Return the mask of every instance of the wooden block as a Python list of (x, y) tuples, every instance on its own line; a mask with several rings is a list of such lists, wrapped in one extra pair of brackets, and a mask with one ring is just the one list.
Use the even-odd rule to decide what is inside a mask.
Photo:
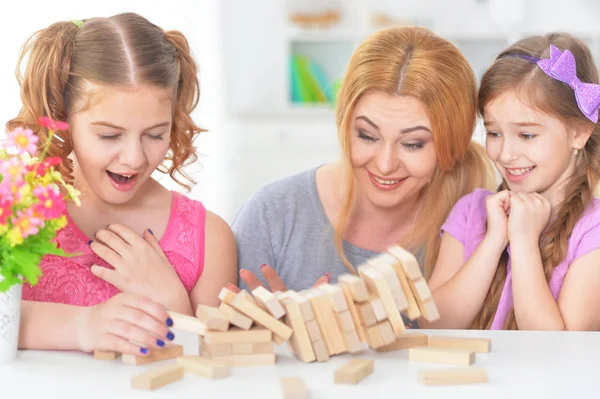
[(378, 325), (380, 329), (381, 336), (383, 341), (383, 345), (388, 345), (394, 342), (396, 338), (395, 334), (389, 321), (385, 321), (378, 323)]
[(264, 342), (262, 343), (254, 343), (253, 346), (253, 353), (256, 354), (270, 354), (274, 353), (274, 344), (271, 342)]
[(223, 287), (220, 292), (219, 291), (218, 298), (223, 302), (229, 304), (235, 299), (236, 293), (232, 291), (225, 287)]
[(281, 387), (283, 394), (283, 399), (308, 399), (309, 395), (308, 390), (305, 384), (303, 379), (298, 377), (281, 377), (280, 380)]
[(343, 293), (346, 298), (350, 314), (351, 314), (358, 337), (360, 342), (367, 342), (366, 330), (364, 326), (361, 321), (361, 318), (358, 311), (357, 307), (352, 298), (352, 295), (348, 286), (342, 284), (341, 287)]
[(167, 343), (164, 348), (158, 349), (150, 349), (148, 354), (144, 356), (136, 356), (128, 354), (122, 354), (122, 363), (126, 364), (135, 365), (141, 365), (159, 362), (176, 358), (183, 355), (183, 347), (177, 344)]
[[(358, 267), (358, 271), (365, 283), (369, 292), (376, 293), (378, 294), (380, 298), (395, 335), (399, 336), (405, 332), (405, 328), (404, 323), (389, 286), (384, 275), (373, 267), (367, 265)], [(381, 319), (377, 315), (374, 307), (374, 311), (377, 319)]]
[(321, 341), (323, 338), (317, 322), (316, 320), (311, 320), (305, 324), (306, 326), (307, 331), (310, 338), (311, 342)]
[(356, 353), (364, 349), (363, 346), (360, 341), (356, 331), (350, 331), (344, 333), (345, 345), (349, 353)]
[(233, 354), (233, 344), (229, 343), (217, 344), (210, 344), (206, 343), (203, 337), (200, 337), (200, 348), (204, 353), (210, 357), (217, 356), (227, 356)]
[(357, 384), (364, 379), (373, 373), (374, 369), (374, 364), (373, 360), (359, 359), (352, 359), (341, 367), (336, 370), (334, 374), (334, 382), (337, 384)]
[(430, 299), (424, 302), (417, 299), (417, 301), (420, 310), (424, 318), (431, 322), (439, 319), (440, 315), (436, 305), (433, 299)]
[(222, 302), (219, 306), (219, 310), (224, 314), (231, 324), (245, 330), (249, 330), (253, 323), (253, 320), (235, 309), (226, 303)]
[(254, 343), (236, 343), (232, 345), (232, 355), (249, 355), (253, 354)]
[[(324, 317), (323, 318), (324, 326), (327, 331), (327, 334), (331, 341), (333, 352), (333, 354), (340, 354), (345, 352), (346, 350), (343, 339), (342, 332), (338, 326), (335, 316), (333, 306), (329, 297), (327, 294), (323, 294), (316, 297), (317, 302)], [(316, 321), (321, 322), (321, 319)]]
[[(338, 283), (342, 286), (347, 286), (351, 294), (352, 300), (356, 302), (363, 302), (368, 300), (369, 298), (368, 292), (363, 280), (357, 276), (349, 274), (343, 274), (338, 277)], [(347, 303), (349, 298), (346, 298)]]
[(211, 359), (218, 362), (219, 362), (231, 367), (259, 366), (272, 365), (276, 363), (276, 358), (275, 354), (254, 354), (252, 355), (239, 355), (223, 357), (216, 357)]
[(346, 311), (340, 312), (335, 314), (336, 319), (338, 324), (338, 326), (342, 332), (354, 331), (355, 330), (355, 326), (351, 315), (349, 311), (347, 309)]
[(317, 341), (312, 343), (314, 353), (315, 353), (316, 360), (319, 362), (324, 362), (328, 360), (330, 358), (326, 347), (324, 341)]
[(488, 378), (485, 369), (478, 367), (462, 367), (460, 368), (452, 368), (420, 370), (419, 373), (419, 381), (425, 385), (453, 385), (477, 383), (484, 383), (488, 381)]
[(418, 346), (417, 347), (413, 347), (408, 350), (409, 357), (409, 361), (414, 362), (423, 362), (455, 365), (460, 366), (468, 366), (474, 363), (475, 357), (475, 353), (470, 351), (453, 349)]
[(381, 334), (381, 330), (380, 326), (377, 324), (366, 329), (368, 339), (368, 343), (370, 347), (375, 349), (380, 347), (384, 345), (384, 343), (383, 338)]
[(207, 331), (204, 337), (206, 344), (224, 344), (245, 343), (268, 342), (272, 341), (272, 333), (269, 329), (258, 327), (253, 327), (248, 330), (243, 330), (235, 328), (232, 328), (225, 332), (217, 331)]
[(318, 290), (319, 289), (327, 294), (331, 302), (332, 307), (335, 312), (342, 312), (348, 310), (348, 306), (345, 298), (340, 287), (335, 285), (327, 284), (322, 284), (318, 286)]
[(302, 295), (293, 291), (288, 291), (290, 292), (290, 296), (299, 306), (302, 313), (303, 319), (307, 322), (313, 320), (315, 320), (315, 316), (311, 305), (308, 297), (303, 294)]
[(205, 325), (207, 329), (214, 330), (223, 331), (227, 331), (229, 327), (229, 319), (217, 308), (199, 304), (197, 307), (196, 313), (196, 317)]
[(289, 327), (293, 329), (293, 333), (288, 342), (292, 349), (303, 362), (308, 363), (313, 361), (316, 359), (312, 348), (311, 342), (302, 313), (298, 304), (292, 297), (290, 297), (281, 301), (286, 313), (284, 320)]
[(361, 304), (357, 304), (357, 308), (360, 321), (363, 326), (369, 327), (375, 325), (377, 322), (377, 320), (374, 313), (373, 308), (370, 301)]
[(200, 335), (204, 335), (206, 333), (207, 329), (206, 325), (198, 318), (171, 311), (166, 311), (169, 315), (173, 322), (172, 328)]
[(133, 376), (131, 380), (131, 388), (139, 390), (153, 390), (183, 379), (184, 375), (184, 367), (177, 364), (169, 364), (167, 365), (163, 365)]
[(379, 322), (384, 320), (387, 319), (387, 313), (384, 305), (381, 299), (380, 298), (372, 297), (369, 302), (373, 311), (373, 313), (375, 317), (376, 322)]
[(386, 251), (398, 259), (403, 269), (405, 274), (409, 280), (416, 280), (423, 277), (421, 269), (414, 255), (398, 245), (387, 248), (389, 249)]
[(262, 286), (260, 286), (252, 291), (252, 295), (253, 295), (257, 303), (267, 310), (271, 315), (277, 319), (279, 319), (285, 315), (285, 311), (280, 302), (275, 297), (272, 293)]
[(385, 253), (367, 261), (366, 263), (381, 273), (384, 277), (391, 291), (396, 304), (396, 306), (399, 311), (405, 311), (408, 307), (408, 302), (399, 280), (395, 271), (392, 265), (399, 263), (395, 257), (388, 253)]
[(411, 320), (415, 320), (419, 318), (421, 314), (419, 307), (412, 291), (411, 287), (400, 263), (399, 262), (391, 266), (395, 271), (404, 293), (407, 301), (407, 307), (406, 314)]
[(235, 295), (243, 298), (254, 305), (259, 306), (259, 305), (256, 300), (249, 292), (245, 290), (241, 290), (240, 292)]
[(230, 305), (247, 316), (251, 318), (258, 324), (270, 330), (284, 340), (288, 340), (292, 334), (292, 329), (282, 322), (275, 318), (259, 307), (251, 302), (242, 295), (237, 294)]
[(219, 362), (199, 356), (183, 356), (178, 358), (177, 359), (177, 364), (183, 366), (185, 371), (191, 373), (204, 377), (214, 379), (229, 377), (231, 374), (230, 368)]
[(381, 352), (387, 352), (407, 349), (412, 347), (419, 346), (428, 346), (428, 335), (422, 333), (414, 332), (408, 332), (397, 338), (393, 343), (377, 348), (376, 347), (376, 351)]
[(488, 353), (491, 348), (491, 339), (487, 338), (452, 337), (450, 336), (430, 336), (428, 342), (428, 346), (432, 347), (447, 348), (467, 350), (478, 353)]
[(107, 360), (111, 361), (116, 360), (119, 355), (119, 353), (110, 351), (103, 351), (97, 350), (95, 351), (94, 352), (94, 358), (98, 360)]
[(419, 278), (421, 279), (414, 280), (412, 281), (413, 291), (417, 297), (423, 301), (425, 301), (431, 298), (432, 296), (431, 292), (424, 278)]
[(328, 323), (327, 319), (326, 314), (321, 308), (319, 297), (325, 295), (320, 291), (311, 289), (307, 291), (305, 295), (309, 299), (309, 303), (310, 303), (322, 336), (324, 344), (327, 350), (328, 355), (332, 355), (336, 353), (333, 346), (332, 337), (330, 337), (326, 324)]

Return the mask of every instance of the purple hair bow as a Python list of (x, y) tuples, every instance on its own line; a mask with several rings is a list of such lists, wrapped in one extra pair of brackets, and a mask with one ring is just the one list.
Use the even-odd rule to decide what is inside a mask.
[(595, 123), (598, 123), (598, 110), (600, 106), (600, 85), (588, 83), (582, 83), (576, 74), (576, 62), (574, 56), (568, 49), (562, 52), (555, 45), (550, 45), (550, 58), (537, 61), (537, 65), (548, 75), (553, 78), (568, 84), (574, 90), (577, 103), (580, 109), (588, 119)]

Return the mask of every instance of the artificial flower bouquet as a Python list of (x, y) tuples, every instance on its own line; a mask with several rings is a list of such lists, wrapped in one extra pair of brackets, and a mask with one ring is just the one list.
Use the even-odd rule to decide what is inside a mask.
[(79, 206), (79, 192), (64, 181), (61, 175), (54, 167), (63, 161), (58, 157), (45, 158), (55, 131), (68, 130), (68, 124), (42, 117), (39, 123), (48, 129), (48, 140), (43, 146), (41, 154), (37, 158), (39, 138), (29, 129), (18, 128), (7, 134), (7, 140), (0, 143), (0, 292), (5, 292), (16, 284), (22, 284), (26, 281), (35, 286), (42, 274), (39, 264), (43, 256), (50, 254), (68, 256), (63, 250), (57, 247), (54, 241), (57, 231), (66, 225), (66, 201), (71, 199)]

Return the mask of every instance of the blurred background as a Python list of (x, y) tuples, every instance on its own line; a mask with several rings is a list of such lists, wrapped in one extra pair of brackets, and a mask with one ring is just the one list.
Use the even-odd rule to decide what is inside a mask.
[[(600, 0), (592, 0), (220, 0), (191, 0), (147, 1), (107, 0), (92, 2), (57, 0), (50, 2), (4, 2), (0, 7), (3, 22), (0, 26), (0, 50), (3, 60), (0, 66), (0, 119), (3, 123), (16, 115), (20, 106), (18, 88), (14, 73), (20, 46), (33, 32), (57, 21), (105, 16), (127, 11), (137, 12), (163, 28), (180, 30), (187, 36), (200, 69), (201, 101), (194, 115), (196, 122), (209, 130), (195, 142), (201, 159), (189, 169), (198, 183), (188, 195), (202, 201), (205, 206), (231, 223), (242, 204), (262, 186), (276, 180), (337, 159), (338, 153), (333, 100), (348, 60), (354, 48), (370, 33), (391, 25), (418, 25), (427, 27), (454, 43), (463, 51), (479, 78), (500, 49), (525, 36), (552, 31), (567, 31), (587, 41), (598, 63), (600, 56)], [(167, 187), (180, 190), (173, 182), (164, 177), (159, 180)], [(483, 131), (478, 127), (474, 139), (483, 143)]]

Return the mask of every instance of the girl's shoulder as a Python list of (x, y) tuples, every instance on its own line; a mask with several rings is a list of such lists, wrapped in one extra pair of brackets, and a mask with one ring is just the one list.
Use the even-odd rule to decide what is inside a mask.
[(487, 189), (482, 188), (478, 188), (470, 193), (465, 195), (458, 200), (453, 209), (466, 213), (482, 212), (484, 215), (486, 212), (486, 201), (487, 197), (495, 193)]

